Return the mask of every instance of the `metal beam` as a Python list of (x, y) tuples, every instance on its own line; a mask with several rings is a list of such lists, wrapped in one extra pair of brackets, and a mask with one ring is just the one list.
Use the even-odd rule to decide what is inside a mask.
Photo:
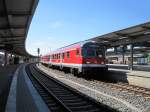
[(144, 26), (141, 27), (148, 30), (150, 30), (150, 27)]
[[(8, 11), (7, 15), (8, 13), (8, 15), (17, 16), (29, 16), (33, 14), (29, 11)], [(4, 12), (0, 14), (0, 17), (6, 17), (6, 12), (5, 14)]]
[(11, 39), (14, 38), (24, 38), (24, 36), (20, 36), (14, 35), (16, 36), (0, 36), (0, 39), (11, 38)]
[(26, 25), (18, 25), (14, 26), (10, 25), (11, 26), (0, 27), (0, 30), (4, 30), (15, 29), (25, 29), (26, 27)]
[(134, 38), (136, 37), (132, 38), (122, 39), (114, 42), (110, 42), (111, 46), (116, 46), (125, 44), (129, 44), (143, 42), (150, 41), (150, 35), (146, 35), (144, 36), (138, 37)]
[(125, 34), (117, 32), (115, 34), (121, 37), (129, 37), (129, 35), (127, 34)]

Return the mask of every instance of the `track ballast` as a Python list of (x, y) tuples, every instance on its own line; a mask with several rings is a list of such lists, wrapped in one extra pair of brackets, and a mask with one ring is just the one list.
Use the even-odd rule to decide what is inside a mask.
[(117, 110), (114, 110), (107, 106), (97, 102), (94, 100), (88, 97), (68, 86), (55, 79), (54, 78), (49, 76), (43, 72), (36, 68), (36, 66), (32, 64), (26, 66), (26, 71), (33, 84), (39, 93), (42, 97), (46, 104), (48, 105), (49, 109), (53, 112), (88, 112), (114, 112)]

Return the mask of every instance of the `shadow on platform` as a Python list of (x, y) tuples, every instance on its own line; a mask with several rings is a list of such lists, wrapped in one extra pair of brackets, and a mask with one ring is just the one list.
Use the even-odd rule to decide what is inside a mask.
[(18, 66), (19, 65), (9, 65), (5, 67), (1, 66), (0, 67), (0, 112), (4, 112), (7, 99), (8, 95), (11, 82), (13, 75), (15, 71)]

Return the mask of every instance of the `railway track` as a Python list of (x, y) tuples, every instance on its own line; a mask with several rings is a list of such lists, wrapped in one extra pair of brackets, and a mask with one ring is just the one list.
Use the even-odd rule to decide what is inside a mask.
[(51, 111), (54, 112), (91, 112), (115, 112), (117, 111), (107, 106), (97, 102), (94, 100), (88, 97), (68, 86), (55, 79), (54, 78), (47, 75), (43, 72), (36, 68), (36, 66), (32, 64), (26, 66), (26, 71), (33, 84), (48, 106)]
[(122, 91), (128, 92), (132, 94), (133, 93), (138, 96), (143, 96), (141, 97), (149, 98), (150, 100), (150, 89), (138, 86), (129, 84), (127, 83), (122, 83), (124, 82), (120, 83), (115, 83), (103, 81), (98, 80), (94, 80), (94, 82), (102, 84), (104, 87), (108, 87), (112, 89), (116, 89)]
[(133, 85), (131, 85), (123, 83), (118, 83), (120, 84), (113, 84), (114, 87), (119, 88), (123, 90), (126, 90), (130, 92), (134, 92), (136, 94), (143, 96), (147, 98), (150, 98), (150, 89), (145, 88)]
[(125, 83), (115, 83), (117, 84), (113, 83), (110, 83), (106, 82), (108, 83), (100, 81), (96, 81), (94, 82), (101, 83), (102, 83), (102, 85), (109, 87), (113, 89), (116, 89), (122, 91), (126, 91), (130, 93), (133, 93), (137, 95), (142, 96), (146, 98), (150, 98), (150, 89), (142, 87), (136, 86), (137, 85), (132, 85)]

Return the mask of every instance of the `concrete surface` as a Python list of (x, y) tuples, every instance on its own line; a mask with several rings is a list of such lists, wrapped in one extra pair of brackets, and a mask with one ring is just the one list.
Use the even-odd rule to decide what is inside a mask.
[(10, 90), (8, 99), (7, 102), (8, 100), (6, 107), (6, 112), (50, 112), (50, 111), (47, 106), (44, 102), (41, 97), (36, 90), (32, 84), (32, 83), (29, 78), (25, 71), (25, 64), (21, 64), (23, 65), (20, 65), (15, 73), (15, 75), (12, 82)]
[[(107, 64), (109, 68), (119, 69), (123, 69), (128, 70), (129, 68), (129, 66), (125, 64)], [(150, 73), (150, 65), (133, 65), (133, 70), (144, 71), (149, 71)]]
[(139, 86), (147, 88), (150, 88), (150, 72), (144, 71), (138, 71), (132, 70), (134, 71), (129, 70), (119, 69), (115, 69), (109, 68), (109, 72), (108, 76), (109, 74), (108, 78), (114, 80), (118, 81), (119, 82), (126, 82), (130, 84)]
[(8, 95), (11, 82), (13, 75), (15, 71), (18, 66), (19, 65), (9, 65), (5, 67), (1, 66), (0, 67), (0, 112), (4, 112), (7, 99)]

